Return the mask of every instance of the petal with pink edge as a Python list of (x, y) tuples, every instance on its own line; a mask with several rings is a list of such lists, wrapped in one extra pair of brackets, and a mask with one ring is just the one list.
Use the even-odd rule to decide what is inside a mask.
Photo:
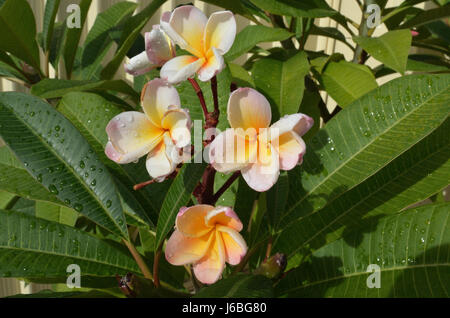
[(115, 162), (123, 164), (135, 161), (149, 152), (162, 140), (163, 132), (159, 127), (154, 126), (145, 114), (139, 112), (132, 111), (122, 113), (114, 117), (107, 125), (106, 130), (109, 138), (109, 142), (105, 150), (106, 155)]
[(293, 169), (296, 165), (301, 164), (304, 155), (306, 151), (306, 147), (305, 143), (302, 138), (293, 131), (285, 133), (279, 137), (280, 138), (272, 142), (272, 144), (279, 154), (280, 162), (280, 170), (289, 170)]
[(146, 168), (149, 174), (152, 178), (157, 179), (164, 180), (160, 179), (170, 174), (175, 170), (178, 163), (170, 159), (167, 148), (171, 149), (169, 144), (169, 148), (166, 143), (167, 139), (168, 138), (164, 138), (164, 140), (148, 154), (146, 161)]
[(176, 146), (181, 148), (187, 146), (191, 141), (191, 132), (192, 123), (187, 109), (182, 109), (178, 108), (170, 108), (164, 115), (162, 119), (162, 127), (169, 130), (170, 135)]
[(228, 52), (232, 45), (235, 39), (236, 33), (236, 23), (235, 18), (232, 12), (228, 11), (220, 11), (212, 14), (209, 18), (206, 27), (204, 37), (204, 51), (206, 52), (213, 47), (217, 48), (219, 54), (223, 55)]
[(156, 126), (161, 127), (161, 122), (164, 115), (166, 113), (170, 106), (180, 106), (180, 98), (176, 89), (176, 88), (170, 85), (162, 79), (157, 78), (148, 82), (144, 87), (142, 91), (141, 98), (142, 106), (145, 113)]
[(297, 135), (302, 136), (313, 126), (314, 120), (310, 117), (306, 115), (301, 113), (286, 115), (272, 125), (270, 127), (270, 139), (272, 140), (287, 132), (294, 131)]
[(245, 129), (252, 128), (258, 130), (261, 128), (266, 128), (270, 125), (271, 119), (271, 110), (270, 105), (266, 98), (259, 92), (251, 88), (239, 88), (230, 95), (227, 108), (227, 115), (231, 128), (241, 128)]
[(228, 227), (222, 226), (218, 226), (217, 229), (222, 236), (223, 241), (225, 250), (226, 262), (231, 265), (235, 265), (239, 264), (247, 252), (247, 245), (245, 241), (241, 235), (236, 231)]
[(204, 57), (199, 59), (193, 56), (186, 55), (182, 56), (178, 56), (172, 59), (165, 63), (161, 69), (160, 74), (161, 78), (165, 80), (171, 84), (177, 84), (190, 78), (194, 76), (197, 71), (201, 68), (205, 61)]
[(222, 71), (225, 66), (225, 63), (223, 57), (218, 53), (217, 49), (213, 47), (208, 55), (207, 62), (203, 64), (203, 65), (198, 71), (198, 76), (199, 80), (204, 81), (208, 81), (213, 77), (217, 75), (220, 71)]
[(225, 252), (222, 237), (216, 233), (213, 236), (213, 241), (210, 247), (204, 257), (195, 263), (193, 267), (194, 273), (197, 279), (204, 284), (213, 284), (220, 278), (222, 273), (225, 266)]
[(170, 39), (160, 27), (159, 25), (154, 25), (151, 31), (145, 33), (145, 47), (148, 58), (151, 63), (155, 65), (161, 66), (168, 60), (175, 56), (175, 49), (174, 45)]
[(180, 211), (177, 216), (176, 221), (176, 227), (183, 235), (191, 237), (199, 237), (204, 235), (211, 231), (213, 227), (206, 224), (205, 218), (210, 211), (214, 209), (214, 207), (209, 205), (196, 205)]
[(179, 231), (175, 230), (169, 239), (166, 245), (165, 249), (165, 253), (166, 259), (170, 264), (175, 265), (183, 265), (193, 263), (203, 258), (209, 249), (213, 239), (214, 235), (205, 235), (201, 237), (188, 237), (184, 235)]
[(137, 76), (148, 72), (156, 66), (152, 64), (149, 60), (146, 52), (143, 52), (131, 58), (127, 64), (125, 64), (125, 71), (130, 74), (134, 76)]
[(224, 226), (229, 227), (239, 232), (243, 229), (243, 225), (236, 213), (229, 207), (222, 207), (218, 206), (208, 212), (205, 218), (205, 222), (207, 226)]

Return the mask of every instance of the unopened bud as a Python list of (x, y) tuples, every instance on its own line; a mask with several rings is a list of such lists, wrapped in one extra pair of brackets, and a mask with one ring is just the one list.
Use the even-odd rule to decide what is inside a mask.
[(277, 278), (283, 273), (287, 265), (287, 259), (285, 255), (286, 254), (277, 253), (271, 257), (263, 262), (254, 272), (254, 274), (261, 275), (265, 276), (272, 279)]

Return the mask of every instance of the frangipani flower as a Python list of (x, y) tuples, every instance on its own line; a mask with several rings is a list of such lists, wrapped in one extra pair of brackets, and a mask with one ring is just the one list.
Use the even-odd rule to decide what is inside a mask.
[(191, 136), (190, 131), (192, 124), (188, 111), (180, 107), (180, 100), (177, 90), (161, 79), (154, 79), (144, 86), (141, 97), (142, 106), (144, 113), (132, 111), (122, 113), (114, 117), (105, 128), (109, 138), (105, 151), (107, 157), (118, 163), (123, 164), (134, 162), (147, 153), (146, 169), (152, 178), (156, 178), (160, 181), (173, 172), (178, 164), (184, 160), (181, 156), (182, 148), (190, 144)]
[(227, 173), (240, 170), (243, 177), (251, 188), (260, 192), (266, 191), (272, 187), (278, 179), (280, 170), (290, 170), (301, 163), (306, 150), (305, 143), (301, 137), (311, 128), (314, 122), (312, 118), (300, 113), (285, 116), (271, 126), (271, 111), (270, 104), (264, 96), (252, 88), (239, 88), (230, 95), (227, 108), (227, 117), (231, 127), (217, 136), (211, 144), (209, 151), (209, 161), (218, 172)]
[(125, 64), (125, 70), (130, 74), (135, 76), (143, 74), (150, 71), (153, 68), (162, 66), (167, 61), (176, 56), (175, 46), (171, 40), (167, 35), (160, 27), (160, 25), (153, 25), (152, 31), (145, 33), (145, 51), (135, 56), (129, 60), (129, 63)]
[(169, 263), (176, 265), (194, 264), (193, 269), (195, 275), (199, 281), (205, 284), (213, 284), (219, 279), (224, 269), (226, 262), (232, 265), (238, 265), (247, 252), (247, 246), (245, 241), (239, 233), (244, 227), (235, 212), (229, 207), (215, 207), (208, 205), (196, 205), (188, 208), (181, 208), (176, 219), (176, 228), (166, 245), (165, 252), (166, 258)]
[(192, 54), (175, 57), (166, 63), (161, 69), (160, 76), (172, 84), (179, 83), (193, 76), (198, 72), (198, 78), (202, 81), (208, 81), (222, 70), (225, 65), (224, 60), (222, 56), (229, 51), (234, 41), (236, 33), (236, 22), (233, 14), (229, 11), (222, 11), (213, 13), (209, 19), (205, 16), (203, 12), (193, 6), (187, 5), (176, 8), (172, 13), (167, 12), (162, 16), (160, 24), (162, 29), (168, 34), (171, 39), (183, 49)]

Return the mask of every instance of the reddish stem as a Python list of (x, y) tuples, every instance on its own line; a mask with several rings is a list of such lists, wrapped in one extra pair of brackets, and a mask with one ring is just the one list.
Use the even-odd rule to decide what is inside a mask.
[(217, 116), (219, 116), (219, 111), (220, 113), (219, 106), (218, 96), (217, 85), (217, 79), (215, 75), (211, 80), (211, 88), (213, 97), (214, 105), (214, 112), (217, 112)]
[(141, 189), (146, 186), (156, 182), (156, 180), (154, 179), (150, 179), (152, 180), (149, 180), (145, 182), (143, 182), (139, 184), (134, 185), (133, 188), (136, 191)]
[(200, 87), (194, 78), (188, 78), (189, 81), (193, 87), (200, 101), (201, 107), (202, 107), (205, 118), (208, 116), (208, 112), (205, 100), (203, 94), (203, 93)]
[(213, 199), (214, 205), (217, 201), (223, 194), (233, 183), (241, 174), (241, 172), (239, 171), (237, 171), (226, 181), (218, 191), (214, 194)]

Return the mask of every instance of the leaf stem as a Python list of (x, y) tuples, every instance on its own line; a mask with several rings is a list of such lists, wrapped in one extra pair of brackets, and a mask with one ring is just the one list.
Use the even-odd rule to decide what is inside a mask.
[(148, 267), (143, 259), (132, 243), (124, 239), (123, 240), (124, 244), (126, 245), (136, 262), (139, 267), (145, 278), (149, 279), (153, 279), (153, 277)]
[(162, 252), (163, 243), (161, 243), (155, 252), (153, 267), (153, 275), (154, 273), (153, 280), (154, 284), (156, 288), (159, 288), (160, 286), (159, 273), (159, 263)]
[(198, 97), (204, 114), (205, 118), (206, 119), (208, 115), (208, 111), (204, 97), (203, 93), (199, 85), (195, 79), (193, 78), (188, 78), (189, 81), (193, 87)]

